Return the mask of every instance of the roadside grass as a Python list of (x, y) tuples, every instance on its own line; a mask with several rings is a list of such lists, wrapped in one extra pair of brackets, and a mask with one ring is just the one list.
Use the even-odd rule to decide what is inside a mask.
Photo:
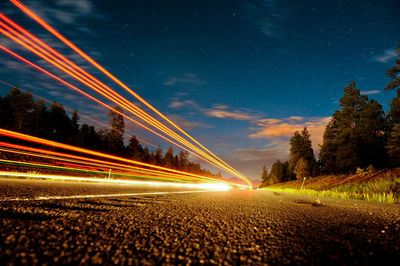
[(387, 175), (381, 178), (356, 184), (346, 184), (326, 189), (317, 189), (305, 188), (300, 190), (300, 188), (291, 188), (279, 187), (279, 183), (272, 187), (264, 187), (263, 189), (272, 191), (293, 193), (297, 193), (316, 196), (337, 198), (350, 199), (355, 199), (371, 201), (383, 203), (400, 203), (400, 178), (392, 175)]

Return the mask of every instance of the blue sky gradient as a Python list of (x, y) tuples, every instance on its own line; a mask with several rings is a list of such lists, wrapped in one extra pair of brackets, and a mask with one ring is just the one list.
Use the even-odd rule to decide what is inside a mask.
[[(193, 136), (251, 179), (259, 179), (262, 165), (270, 166), (275, 159), (288, 159), (288, 137), (305, 125), (309, 127), (316, 154), (324, 128), (330, 116), (338, 107), (338, 101), (343, 93), (343, 88), (353, 80), (362, 91), (378, 101), (387, 109), (387, 102), (394, 97), (394, 92), (382, 92), (389, 79), (383, 73), (394, 64), (394, 51), (400, 38), (400, 2), (395, 0), (373, 1), (298, 1), (283, 0), (235, 1), (186, 1), (182, 0), (158, 1), (63, 0), (49, 1), (28, 0), (22, 2), (43, 17), (52, 25), (153, 105), (179, 123)], [(106, 111), (77, 94), (19, 63), (5, 54), (0, 54), (0, 79), (51, 100), (55, 100), (102, 121), (106, 121)], [(0, 6), (2, 12), (79, 63), (85, 65), (83, 61), (5, 0)], [(168, 144), (127, 123), (127, 131), (168, 148)], [(0, 43), (43, 65), (48, 66), (2, 36)], [(9, 89), (5, 84), (0, 84), (2, 96)], [(109, 82), (115, 90), (128, 97), (118, 86)], [(103, 76), (96, 72), (97, 76), (106, 81)]]

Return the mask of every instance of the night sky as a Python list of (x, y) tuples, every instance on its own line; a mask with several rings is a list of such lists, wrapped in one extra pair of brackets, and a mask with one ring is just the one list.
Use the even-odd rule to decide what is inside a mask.
[[(270, 166), (275, 159), (288, 160), (288, 138), (306, 125), (312, 135), (314, 150), (317, 154), (323, 130), (331, 115), (337, 108), (345, 86), (353, 79), (362, 92), (379, 101), (386, 110), (395, 93), (382, 91), (388, 81), (384, 71), (394, 65), (395, 52), (400, 36), (400, 4), (399, 0), (357, 1), (284, 1), (273, 0), (243, 1), (203, 0), (199, 1), (177, 0), (112, 1), (96, 0), (57, 0), (47, 1), (27, 0), (22, 2), (36, 12), (79, 47), (162, 112), (170, 117), (201, 142), (242, 173), (255, 180), (259, 179), (262, 165)], [(102, 121), (107, 121), (106, 110), (1, 52), (0, 57), (0, 80), (43, 97), (63, 103), (66, 108), (77, 108), (81, 113)], [(83, 61), (7, 1), (1, 0), (0, 11), (68, 56), (81, 65)], [(127, 132), (167, 148), (167, 144), (127, 122)], [(32, 56), (13, 42), (1, 37), (1, 44), (46, 67), (44, 63)], [(0, 91), (3, 96), (10, 88), (0, 82)], [(103, 80), (108, 80), (87, 65), (86, 68)], [(115, 90), (128, 97), (117, 85), (108, 82)]]

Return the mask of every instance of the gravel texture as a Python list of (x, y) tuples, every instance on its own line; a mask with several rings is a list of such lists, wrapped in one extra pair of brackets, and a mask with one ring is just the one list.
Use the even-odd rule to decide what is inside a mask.
[(57, 182), (0, 180), (0, 265), (25, 264), (130, 264), (150, 265), (171, 264), (217, 264), (221, 265), (244, 264), (258, 265), (267, 264), (398, 264), (400, 260), (400, 206), (351, 200), (332, 199), (264, 191), (238, 191), (153, 195), (64, 200), (49, 200), (7, 201), (12, 197), (31, 197), (43, 195), (66, 195), (125, 192), (130, 193), (139, 190), (135, 187), (98, 185)]

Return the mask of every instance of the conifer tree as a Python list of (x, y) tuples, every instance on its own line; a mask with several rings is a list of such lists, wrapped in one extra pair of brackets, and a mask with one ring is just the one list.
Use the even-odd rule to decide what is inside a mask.
[(396, 166), (400, 166), (400, 124), (398, 124), (394, 126), (390, 136), (388, 140), (387, 146), (386, 146), (388, 154), (389, 154), (392, 165)]
[(303, 149), (304, 146), (303, 143), (304, 142), (302, 137), (298, 131), (296, 131), (293, 136), (290, 140), (290, 157), (289, 164), (290, 170), (293, 174), (293, 172), (298, 160), (302, 157)]
[(322, 168), (325, 173), (336, 173), (341, 172), (345, 173), (354, 171), (359, 167), (364, 168), (371, 164), (376, 167), (382, 167), (385, 165), (386, 157), (384, 150), (384, 132), (385, 126), (384, 115), (381, 105), (375, 101), (360, 93), (360, 89), (355, 88), (355, 84), (353, 80), (352, 83), (344, 88), (344, 94), (340, 101), (340, 108), (334, 113), (330, 122), (327, 126), (324, 133), (323, 143), (321, 147), (320, 160)]
[(133, 134), (130, 139), (127, 148), (127, 152), (126, 152), (129, 158), (136, 160), (141, 160), (144, 152), (143, 148), (140, 144), (136, 137)]
[(49, 125), (48, 123), (49, 111), (43, 99), (39, 99), (39, 100), (35, 102), (33, 109), (31, 121), (31, 131), (33, 135), (38, 137), (45, 138), (49, 138), (50, 133), (49, 132)]
[(146, 145), (143, 151), (142, 158), (141, 156), (141, 161), (146, 163), (150, 163), (150, 155), (149, 150), (147, 146)]
[(315, 177), (318, 173), (318, 165), (313, 152), (311, 140), (310, 138), (311, 136), (306, 127), (304, 127), (303, 131), (300, 133), (296, 131), (293, 136), (290, 140), (290, 156), (289, 167), (290, 173), (294, 173), (294, 169), (299, 159), (302, 158), (308, 162), (308, 166), (310, 167), (309, 172)]
[(261, 182), (263, 183), (261, 183), (262, 185), (266, 184), (267, 180), (268, 182), (268, 170), (265, 165), (262, 168)]
[(389, 132), (392, 129), (395, 124), (399, 124), (400, 122), (400, 88), (398, 89), (397, 90), (397, 94), (395, 98), (394, 97), (390, 103), (389, 102), (390, 109), (387, 116)]
[(294, 170), (294, 172), (296, 175), (297, 179), (303, 179), (304, 177), (308, 177), (311, 175), (310, 170), (309, 162), (302, 157), (298, 160), (298, 161)]
[(34, 104), (34, 100), (30, 92), (22, 92), (16, 87), (9, 91), (7, 97), (11, 113), (7, 114), (12, 117), (12, 123), (10, 126), (11, 129), (21, 132), (28, 132), (26, 126), (28, 119), (30, 115), (33, 110)]
[(173, 168), (174, 166), (174, 156), (172, 147), (169, 147), (169, 148), (165, 154), (164, 159), (164, 166), (168, 168)]
[[(124, 142), (123, 138), (125, 125), (124, 124), (124, 120), (122, 115), (118, 113), (111, 110), (110, 110), (108, 114), (109, 120), (111, 126), (111, 130), (109, 130), (106, 134), (108, 145), (108, 152), (112, 154), (121, 155), (124, 147)], [(123, 112), (122, 108), (118, 106), (114, 108), (116, 109), (115, 110), (121, 113)]]
[(389, 83), (384, 89), (385, 91), (394, 89), (399, 88), (400, 88), (400, 39), (399, 42), (397, 50), (396, 48), (397, 57), (395, 61), (395, 65), (390, 69), (389, 68), (386, 72), (386, 75), (390, 78), (390, 82)]
[(189, 170), (188, 169), (189, 159), (189, 153), (187, 151), (181, 150), (179, 154), (180, 170), (185, 171)]
[(160, 165), (160, 166), (164, 165), (164, 161), (162, 149), (160, 146), (158, 146), (154, 155), (154, 160), (156, 165)]

